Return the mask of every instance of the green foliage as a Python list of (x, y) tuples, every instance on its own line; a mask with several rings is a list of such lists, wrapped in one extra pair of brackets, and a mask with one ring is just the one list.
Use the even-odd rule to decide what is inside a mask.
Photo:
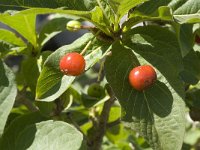
[[(49, 120), (49, 121), (40, 122), (40, 123), (33, 124), (24, 129), (18, 137), (16, 141), (17, 144), (16, 149), (17, 150), (33, 149), (33, 150), (39, 148), (37, 147), (44, 149), (50, 149), (50, 148), (63, 150), (67, 148), (67, 149), (72, 150), (76, 150), (80, 148), (81, 146), (83, 137), (81, 133), (76, 129), (70, 125), (64, 122), (58, 121)], [(55, 133), (57, 136), (57, 138), (55, 138)], [(25, 139), (29, 138), (29, 140)]]
[[(50, 1), (44, 0), (30, 1), (2, 0), (0, 4), (0, 22), (8, 28), (0, 28), (0, 146), (0, 150), (51, 149), (59, 150), (64, 149), (74, 150), (83, 149), (107, 150), (112, 149), (121, 150), (142, 149), (169, 150), (196, 149), (199, 144), (199, 130), (188, 118), (187, 125), (185, 119), (186, 114), (196, 121), (200, 121), (199, 89), (200, 71), (200, 46), (195, 40), (195, 34), (200, 35), (200, 8), (200, 2), (196, 0), (156, 0), (107, 0), (73, 0)], [(66, 25), (72, 20), (77, 20), (81, 22), (88, 21), (93, 25), (81, 25), (80, 30), (88, 30), (88, 32), (70, 44), (61, 46), (53, 52), (43, 51), (47, 43), (54, 37), (66, 30)], [(134, 67), (147, 64), (153, 66), (157, 74), (157, 80), (154, 85), (143, 91), (137, 91), (131, 87), (128, 78), (129, 73)], [(70, 52), (78, 52), (85, 58), (86, 64), (85, 72), (79, 76), (67, 76), (61, 72), (59, 66), (60, 58)], [(37, 17), (44, 14), (50, 15), (47, 21), (38, 28), (37, 24)], [(12, 60), (13, 56), (20, 56), (21, 60), (18, 64)]]
[(17, 94), (17, 90), (15, 82), (15, 78), (13, 72), (7, 67), (5, 63), (3, 63), (0, 59), (0, 119), (1, 117), (0, 126), (0, 136), (3, 133), (6, 122), (6, 121), (11, 110), (13, 106), (15, 98)]

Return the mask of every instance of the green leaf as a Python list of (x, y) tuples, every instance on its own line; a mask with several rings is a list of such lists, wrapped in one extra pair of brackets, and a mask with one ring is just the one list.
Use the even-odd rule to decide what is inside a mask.
[[(119, 44), (114, 44), (112, 50), (112, 56), (107, 58), (105, 63), (106, 75), (107, 80), (111, 86), (122, 107), (122, 113), (123, 117), (122, 120), (124, 121), (125, 125), (139, 132), (141, 136), (145, 137), (153, 149), (176, 150), (180, 150), (182, 145), (185, 128), (184, 108), (184, 104), (181, 98), (172, 88), (163, 75), (157, 72), (159, 82), (158, 80), (152, 87), (142, 92), (139, 92), (132, 88), (129, 83), (128, 78), (129, 72), (133, 67), (138, 66), (137, 59), (134, 55), (133, 51), (124, 47)], [(153, 53), (152, 49), (149, 49), (147, 43), (144, 47), (143, 51), (148, 47), (148, 54)], [(140, 57), (140, 63), (142, 60)], [(157, 60), (156, 56), (154, 59)]]
[(133, 8), (138, 5), (148, 0), (130, 0), (132, 1), (128, 0), (109, 0), (108, 2), (114, 11), (119, 17), (118, 19), (120, 20), (120, 18), (124, 16), (131, 8)]
[(26, 46), (26, 45), (23, 40), (14, 33), (8, 30), (4, 29), (0, 29), (0, 41), (4, 41), (17, 46)]
[(19, 33), (25, 38), (36, 48), (37, 46), (37, 38), (35, 29), (36, 21), (36, 14), (32, 14), (20, 15), (17, 14), (12, 16), (6, 15), (1, 15), (0, 13), (0, 22), (1, 22), (7, 25), (18, 32)]
[(199, 71), (200, 63), (200, 59), (195, 51), (192, 50), (183, 58), (184, 70), (185, 71), (181, 72), (181, 77), (183, 78), (184, 82), (191, 84), (196, 84), (200, 79), (200, 69)]
[[(154, 0), (151, 0), (143, 4), (138, 8), (136, 10), (141, 12), (147, 15), (153, 14), (160, 6), (169, 6), (173, 11), (173, 16), (175, 20), (182, 24), (185, 23), (196, 23), (200, 22), (200, 11), (199, 13), (200, 5), (200, 1), (194, 0), (164, 0), (166, 1), (161, 0), (157, 0), (156, 4)], [(149, 7), (150, 6), (152, 7)]]
[(123, 36), (124, 38), (123, 40), (126, 45), (131, 48), (137, 53), (142, 56), (145, 60), (152, 64), (155, 67), (161, 72), (163, 76), (165, 76), (167, 80), (171, 86), (179, 95), (181, 97), (184, 99), (185, 94), (183, 84), (180, 79), (179, 73), (183, 70), (183, 66), (182, 59), (178, 42), (176, 37), (173, 33), (166, 29), (158, 26), (148, 26), (144, 27), (141, 27), (135, 28), (130, 31)]
[(170, 8), (171, 7), (164, 6), (160, 6), (162, 7), (159, 7), (157, 11), (153, 14), (149, 15), (141, 13), (141, 12), (134, 11), (134, 12), (130, 14), (128, 21), (127, 21), (122, 25), (125, 26), (127, 27), (125, 28), (130, 28), (135, 25), (143, 21), (171, 21), (172, 19), (172, 12)]
[(200, 106), (199, 95), (200, 97), (200, 85), (199, 83), (197, 84), (191, 88), (191, 89), (187, 91), (186, 96), (186, 103), (189, 107), (193, 109), (194, 108), (199, 110)]
[(21, 65), (21, 69), (24, 81), (24, 84), (29, 87), (30, 87), (31, 91), (34, 93), (35, 93), (36, 85), (39, 75), (39, 69), (37, 63), (37, 59), (33, 57), (28, 57), (30, 58), (25, 58), (22, 63)]
[[(35, 123), (45, 120), (47, 120), (48, 119), (44, 117), (38, 112), (34, 112), (29, 114), (23, 115), (15, 119), (6, 130), (0, 140), (0, 149), (3, 150), (13, 150), (17, 148), (18, 143), (16, 143), (17, 138), (24, 129), (28, 126)], [(29, 138), (25, 140), (28, 141)]]
[[(64, 93), (71, 84), (75, 78), (74, 76), (67, 76), (62, 73), (59, 68), (59, 61), (62, 56), (69, 52), (75, 51), (80, 52), (81, 52), (86, 45), (93, 37), (93, 35), (89, 33), (90, 34), (85, 34), (85, 35), (78, 39), (73, 43), (69, 45), (64, 46), (60, 48), (48, 57), (45, 63), (39, 78), (38, 81), (36, 91), (36, 97), (38, 100), (45, 101), (53, 101)], [(98, 60), (102, 58), (102, 50), (99, 48), (95, 50), (91, 49), (87, 50), (92, 52), (85, 56), (86, 64), (86, 66), (85, 70), (86, 70), (93, 66)]]
[[(126, 138), (127, 140), (128, 135), (129, 135), (127, 131), (124, 127), (123, 124), (120, 124), (116, 125), (112, 127), (107, 129), (106, 135), (109, 140), (116, 145), (121, 141), (125, 140)], [(123, 141), (126, 142), (128, 143), (128, 141)]]
[(14, 33), (8, 30), (4, 29), (0, 29), (0, 55), (3, 56), (9, 53), (13, 53), (18, 52), (22, 49), (24, 49), (26, 46), (24, 42), (21, 38), (17, 37), (18, 36)]
[(88, 108), (92, 108), (91, 107), (99, 105), (103, 103), (109, 99), (109, 96), (105, 96), (102, 98), (98, 98), (87, 95), (83, 93), (82, 93), (81, 97), (81, 101), (84, 106), (84, 107)]
[(50, 121), (46, 121), (34, 124), (29, 126), (22, 131), (18, 137), (16, 142), (17, 144), (16, 150), (23, 150), (30, 149), (28, 150), (45, 149), (52, 149), (52, 148), (56, 150), (78, 150), (81, 146), (83, 138), (83, 135), (76, 129), (72, 126), (67, 123), (59, 121), (48, 120)]
[(36, 101), (35, 103), (39, 109), (42, 114), (46, 116), (53, 116), (54, 115), (53, 112), (56, 108), (56, 104), (54, 102), (50, 102)]
[(17, 94), (17, 88), (15, 82), (15, 77), (12, 71), (0, 60), (0, 136), (1, 136), (4, 130), (5, 125), (9, 114), (14, 104), (15, 98)]
[(52, 8), (64, 7), (68, 9), (75, 10), (90, 10), (94, 8), (96, 4), (96, 1), (90, 0), (71, 0), (59, 1), (55, 0), (51, 0), (51, 2), (48, 1), (50, 0), (45, 0), (29, 1), (17, 0), (19, 1), (13, 0), (6, 1), (8, 0), (2, 0), (0, 5), (1, 7), (1, 11), (12, 9), (24, 9), (34, 7)]
[(199, 23), (200, 21), (200, 1), (192, 0), (188, 1), (185, 1), (185, 3), (181, 5), (179, 5), (181, 6), (175, 9), (177, 10), (174, 10), (174, 16), (175, 20), (182, 24), (185, 23)]
[[(151, 15), (152, 14), (161, 6), (168, 6), (172, 8), (172, 10), (175, 10), (184, 4), (187, 0), (164, 0), (166, 1), (161, 0), (157, 0), (156, 4), (154, 0), (150, 0), (145, 3), (141, 5), (137, 8), (136, 7), (136, 11), (142, 12), (143, 13), (147, 15)], [(150, 6), (152, 7), (149, 7)]]
[(178, 37), (181, 50), (182, 55), (183, 57), (192, 50), (193, 44), (193, 26), (189, 24), (185, 24), (181, 25), (179, 26), (180, 25), (176, 25), (180, 27), (178, 27), (178, 31), (175, 31), (178, 33)]
[(71, 15), (77, 17), (79, 17), (83, 19), (91, 22), (97, 27), (107, 34), (107, 35), (111, 35), (110, 31), (108, 29), (108, 22), (106, 22), (106, 19), (100, 7), (96, 6), (93, 10), (89, 11), (85, 11), (69, 10), (58, 9), (40, 8), (35, 8), (29, 9), (22, 11), (16, 15), (23, 15), (21, 16), (27, 15), (31, 15), (31, 14), (35, 15), (40, 14), (48, 14), (57, 13)]

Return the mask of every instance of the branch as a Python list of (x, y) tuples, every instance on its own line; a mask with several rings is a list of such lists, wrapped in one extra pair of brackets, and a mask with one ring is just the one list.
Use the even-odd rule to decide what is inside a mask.
[(109, 100), (104, 103), (103, 109), (99, 118), (98, 126), (96, 127), (96, 131), (93, 137), (90, 142), (92, 144), (90, 148), (92, 150), (101, 150), (101, 147), (103, 139), (104, 136), (106, 131), (108, 119), (109, 117), (109, 113), (112, 106), (115, 100), (114, 96), (112, 96)]
[(35, 106), (34, 105), (31, 101), (31, 100), (26, 97), (23, 89), (22, 91), (18, 91), (18, 96), (17, 94), (16, 101), (17, 101), (22, 104), (26, 106), (29, 110), (33, 112), (38, 111), (37, 107)]

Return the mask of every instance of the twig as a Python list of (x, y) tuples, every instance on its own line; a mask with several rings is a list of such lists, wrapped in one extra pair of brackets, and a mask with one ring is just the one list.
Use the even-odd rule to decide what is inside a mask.
[(35, 106), (34, 105), (31, 101), (31, 100), (26, 97), (24, 92), (25, 92), (24, 88), (22, 91), (18, 91), (18, 96), (17, 94), (16, 101), (19, 101), (17, 102), (21, 103), (26, 106), (29, 110), (33, 112), (38, 111), (37, 107)]
[(108, 119), (109, 117), (109, 113), (112, 106), (115, 100), (114, 96), (112, 96), (109, 100), (104, 103), (103, 109), (99, 118), (98, 127), (97, 125), (95, 134), (90, 142), (92, 144), (91, 147), (88, 148), (91, 150), (101, 150), (101, 147), (103, 139), (104, 136), (106, 131)]

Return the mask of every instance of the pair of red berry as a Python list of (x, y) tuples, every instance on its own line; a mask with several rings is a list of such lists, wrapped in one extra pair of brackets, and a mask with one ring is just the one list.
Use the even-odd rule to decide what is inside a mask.
[[(139, 66), (132, 69), (129, 74), (129, 82), (133, 88), (134, 88), (139, 91), (142, 91), (147, 88), (154, 84), (157, 78), (156, 73), (153, 67), (149, 65), (142, 65), (144, 66)], [(60, 63), (60, 70), (66, 75), (77, 76), (83, 73), (85, 69), (85, 60), (83, 57), (83, 56), (76, 52), (72, 52), (65, 55), (65, 56), (61, 58)]]

